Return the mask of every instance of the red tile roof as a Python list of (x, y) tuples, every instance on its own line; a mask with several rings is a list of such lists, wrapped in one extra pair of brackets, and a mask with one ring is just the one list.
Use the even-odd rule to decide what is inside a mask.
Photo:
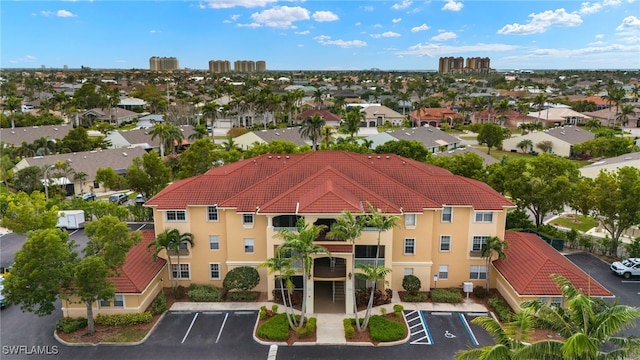
[(339, 116), (330, 112), (331, 111), (325, 110), (313, 109), (309, 109), (299, 114), (297, 117), (299, 120), (303, 120), (312, 117), (316, 114), (317, 114), (323, 119), (328, 122), (338, 122), (341, 120)]
[(141, 293), (148, 286), (151, 281), (165, 265), (166, 259), (159, 258), (154, 262), (151, 249), (148, 249), (148, 244), (152, 243), (155, 239), (155, 234), (153, 230), (141, 230), (142, 240), (139, 244), (132, 247), (127, 254), (125, 262), (118, 277), (113, 277), (107, 278), (113, 282), (116, 288), (116, 293)]
[(151, 199), (146, 204), (162, 210), (171, 209), (184, 209), (191, 205), (217, 205), (222, 208), (234, 208), (240, 212), (277, 213), (338, 213), (344, 210), (360, 211), (370, 203), (376, 208), (388, 213), (423, 212), (425, 208), (436, 209), (444, 206), (466, 205), (481, 210), (501, 210), (505, 207), (513, 207), (512, 203), (484, 183), (452, 174), (444, 169), (395, 155), (361, 154), (337, 151), (315, 151), (297, 155), (275, 155), (269, 154), (211, 169), (207, 173), (173, 183)]
[(561, 275), (570, 281), (575, 287), (592, 296), (603, 296), (608, 297), (613, 296), (609, 291), (583, 271), (535, 234), (507, 231), (505, 235), (505, 241), (510, 245), (505, 252), (506, 258), (493, 261), (493, 265), (520, 295), (560, 296), (561, 292), (557, 287), (551, 277), (552, 274)]

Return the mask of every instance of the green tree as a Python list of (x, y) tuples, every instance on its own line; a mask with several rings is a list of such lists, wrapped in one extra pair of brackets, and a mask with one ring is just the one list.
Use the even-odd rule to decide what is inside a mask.
[(31, 231), (21, 249), (16, 251), (10, 275), (4, 279), (4, 293), (7, 303), (20, 305), (21, 310), (31, 312), (39, 316), (50, 315), (57, 307), (55, 303), (70, 286), (73, 276), (73, 268), (77, 258), (77, 253), (73, 250), (74, 244), (69, 238), (68, 234), (58, 229), (43, 229)]
[(156, 152), (150, 152), (143, 155), (141, 160), (139, 157), (133, 159), (132, 165), (128, 168), (125, 179), (130, 189), (144, 195), (148, 199), (166, 187), (171, 178), (171, 171), (163, 162)]
[(103, 184), (107, 188), (111, 189), (115, 189), (120, 188), (125, 181), (123, 177), (117, 174), (113, 168), (109, 167), (107, 168), (99, 168), (96, 172), (96, 181)]
[(480, 180), (484, 175), (484, 159), (480, 156), (472, 152), (464, 152), (466, 153), (456, 154), (449, 156), (429, 156), (427, 162), (433, 165), (447, 169), (453, 174)]
[(374, 152), (378, 154), (395, 154), (407, 158), (423, 162), (427, 161), (430, 154), (429, 150), (420, 142), (416, 140), (401, 140), (395, 141), (389, 141), (376, 147)]
[(87, 130), (83, 127), (77, 127), (77, 128), (70, 130), (68, 134), (62, 139), (61, 143), (61, 147), (71, 152), (79, 152), (93, 150), (94, 148), (94, 142), (88, 135)]
[[(164, 251), (169, 265), (170, 278), (173, 280), (172, 285), (173, 290), (177, 289), (178, 282), (181, 277), (180, 272), (180, 251), (185, 245), (194, 246), (194, 239), (192, 233), (182, 233), (177, 229), (167, 229), (157, 235), (157, 236), (154, 242), (150, 243), (148, 247), (153, 249), (153, 256), (156, 260), (160, 252)], [(177, 276), (173, 277), (173, 269), (172, 256), (176, 256), (177, 260)]]
[(365, 120), (365, 112), (361, 111), (360, 107), (354, 107), (346, 113), (345, 119), (340, 125), (340, 129), (350, 135), (350, 142), (354, 143), (354, 137), (358, 132), (360, 128), (360, 123)]
[(486, 145), (488, 149), (488, 154), (490, 154), (491, 148), (496, 148), (500, 149), (502, 147), (502, 143), (505, 138), (505, 129), (495, 124), (490, 123), (486, 123), (481, 125), (477, 137), (478, 144), (482, 145)]
[[(372, 283), (376, 284), (381, 281), (384, 281), (387, 275), (391, 273), (391, 269), (386, 267), (382, 265), (358, 264), (357, 267), (361, 272), (356, 273), (356, 277)], [(367, 328), (369, 321), (371, 317), (371, 312), (375, 291), (375, 286), (372, 286), (372, 290), (370, 294), (368, 305), (363, 319), (362, 328)]]
[(177, 175), (178, 178), (182, 179), (205, 173), (205, 172), (214, 167), (216, 162), (219, 158), (215, 153), (215, 146), (210, 139), (198, 139), (185, 150), (180, 156), (180, 169)]
[(522, 139), (516, 146), (524, 153), (525, 153), (528, 151), (532, 150), (533, 146), (533, 144), (532, 140), (528, 139)]
[(237, 289), (243, 292), (246, 292), (254, 288), (258, 285), (260, 281), (260, 277), (258, 271), (254, 267), (246, 266), (243, 266), (234, 268), (227, 272), (223, 281), (224, 288), (228, 291), (236, 290)]
[(75, 268), (74, 275), (74, 292), (86, 306), (87, 312), (87, 317), (88, 333), (92, 335), (95, 331), (93, 311), (93, 303), (103, 299), (112, 299), (115, 295), (115, 285), (107, 279), (109, 273), (109, 269), (105, 262), (105, 260), (102, 256), (94, 255), (83, 258)]
[(632, 226), (640, 223), (640, 180), (640, 169), (633, 167), (626, 166), (621, 168), (616, 172), (601, 171), (594, 181), (590, 192), (582, 195), (589, 196), (593, 199), (593, 205), (592, 214), (601, 221), (602, 226), (609, 234), (611, 238), (611, 246), (609, 250), (609, 254), (615, 256), (619, 245), (619, 239), (623, 232)]
[(22, 191), (30, 194), (31, 193), (37, 190), (41, 190), (43, 188), (43, 184), (41, 180), (43, 179), (43, 170), (36, 166), (29, 166), (18, 171), (14, 173), (13, 180), (13, 185), (17, 191)]
[(170, 124), (156, 124), (149, 132), (152, 140), (159, 138), (160, 142), (160, 155), (163, 159), (167, 150), (170, 154), (174, 152), (176, 146), (181, 144), (181, 142), (184, 138), (182, 131), (174, 125)]
[(306, 308), (308, 280), (311, 275), (311, 269), (313, 262), (312, 255), (324, 253), (330, 255), (330, 253), (325, 247), (315, 244), (314, 241), (325, 228), (323, 225), (306, 224), (304, 218), (300, 218), (297, 223), (295, 230), (285, 228), (276, 233), (275, 237), (284, 240), (284, 243), (277, 247), (278, 254), (292, 254), (292, 258), (302, 261), (303, 294), (302, 299), (302, 304), (300, 316), (301, 320), (297, 328), (297, 332), (304, 326), (303, 322), (306, 315)]
[[(291, 277), (295, 275), (295, 271), (292, 267), (292, 263), (291, 258), (284, 258), (281, 253), (277, 253), (274, 257), (258, 265), (260, 267), (267, 267), (269, 274), (276, 274), (275, 278), (280, 284), (281, 297), (290, 328), (294, 331), (299, 325), (298, 319), (293, 315), (293, 305), (291, 295), (294, 290), (294, 285)], [(302, 322), (302, 317), (299, 321)]]
[(324, 119), (317, 114), (315, 114), (311, 117), (309, 117), (304, 120), (299, 129), (299, 132), (302, 137), (307, 138), (312, 142), (313, 149), (317, 150), (318, 148), (317, 144), (321, 136), (322, 129), (326, 123)]
[(10, 194), (6, 196), (7, 206), (6, 210), (2, 216), (2, 226), (18, 234), (22, 235), (34, 230), (53, 228), (56, 226), (58, 219), (58, 209), (55, 205), (47, 210), (44, 194), (36, 191), (29, 195), (22, 191), (15, 194)]
[(536, 144), (536, 147), (545, 153), (551, 153), (553, 148), (553, 142), (549, 140), (544, 140), (546, 141), (542, 141)]
[(127, 253), (133, 246), (141, 241), (141, 235), (138, 231), (133, 232), (128, 228), (127, 223), (120, 221), (116, 216), (104, 216), (95, 221), (87, 222), (85, 229), (85, 233), (90, 240), (84, 250), (85, 256), (98, 255), (103, 257), (105, 264), (112, 273), (118, 274), (121, 267), (125, 262)]
[(500, 259), (504, 259), (506, 256), (504, 250), (508, 248), (508, 243), (505, 241), (495, 236), (490, 236), (486, 239), (486, 243), (481, 247), (481, 257), (485, 258), (487, 275), (486, 276), (486, 289), (489, 290), (490, 288), (490, 265), (494, 258)]

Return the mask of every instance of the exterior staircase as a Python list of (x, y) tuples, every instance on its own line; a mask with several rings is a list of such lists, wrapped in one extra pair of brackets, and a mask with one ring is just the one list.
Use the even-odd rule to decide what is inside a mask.
[(344, 281), (333, 281), (333, 302), (340, 302), (345, 300), (345, 285)]

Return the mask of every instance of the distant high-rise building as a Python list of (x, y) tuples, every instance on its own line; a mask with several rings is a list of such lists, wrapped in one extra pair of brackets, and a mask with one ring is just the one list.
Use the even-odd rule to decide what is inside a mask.
[(479, 57), (475, 57), (471, 58), (467, 58), (466, 61), (466, 67), (465, 67), (468, 72), (472, 72), (487, 73), (491, 70), (490, 67), (490, 59), (487, 57), (483, 58)]
[(154, 56), (149, 59), (150, 66), (150, 70), (153, 71), (179, 70), (179, 63), (177, 58), (173, 57), (160, 57)]
[(266, 62), (264, 61), (257, 61), (256, 64), (256, 69), (255, 67), (256, 72), (266, 72)]
[(212, 73), (226, 73), (231, 72), (230, 62), (227, 60), (210, 60), (209, 63), (209, 71)]
[(439, 59), (439, 73), (459, 73), (463, 72), (464, 66), (464, 57), (443, 57)]
[(466, 59), (466, 63), (464, 57), (443, 57), (439, 59), (439, 67), (438, 69), (439, 73), (451, 74), (454, 73), (487, 73), (491, 71), (490, 64), (490, 59), (487, 57), (483, 58), (479, 57), (470, 57)]
[(256, 65), (254, 61), (242, 60), (238, 60), (234, 62), (234, 72), (239, 73), (254, 73), (256, 69)]

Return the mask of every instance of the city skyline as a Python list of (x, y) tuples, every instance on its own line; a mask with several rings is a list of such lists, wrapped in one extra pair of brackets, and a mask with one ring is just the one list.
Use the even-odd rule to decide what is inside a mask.
[(420, 70), (437, 71), (439, 57), (490, 57), (493, 69), (640, 69), (640, 8), (637, 0), (607, 0), (592, 2), (568, 1), (383, 1), (340, 1), (212, 0), (208, 1), (141, 1), (127, 2), (105, 1), (3, 1), (0, 11), (2, 32), (0, 67), (5, 68), (76, 68), (85, 67), (111, 69), (149, 69), (149, 56), (177, 57), (181, 68), (206, 70), (211, 59), (259, 59), (267, 61), (269, 71), (304, 70)]

